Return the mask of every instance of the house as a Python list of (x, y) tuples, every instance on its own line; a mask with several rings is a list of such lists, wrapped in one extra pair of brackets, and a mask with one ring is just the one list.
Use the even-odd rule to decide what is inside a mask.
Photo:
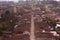
[(56, 30), (59, 35), (60, 33), (60, 22), (57, 22), (56, 26)]

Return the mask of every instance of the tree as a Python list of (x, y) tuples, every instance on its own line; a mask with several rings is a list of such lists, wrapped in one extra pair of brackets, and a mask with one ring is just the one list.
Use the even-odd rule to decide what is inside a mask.
[(4, 22), (5, 21), (9, 21), (10, 16), (10, 12), (8, 11), (5, 12), (5, 13), (1, 15), (1, 16)]
[(8, 9), (4, 14), (1, 15), (2, 18), (0, 18), (0, 35), (3, 36), (3, 40), (5, 40), (5, 36), (7, 35), (3, 35), (3, 31), (7, 31), (5, 30), (11, 31), (11, 36), (13, 33), (14, 27), (17, 20), (18, 19), (14, 16), (13, 12), (11, 15)]
[(56, 22), (57, 21), (53, 18), (47, 17), (46, 19), (49, 26), (52, 26), (50, 27), (54, 29), (52, 30), (55, 30)]

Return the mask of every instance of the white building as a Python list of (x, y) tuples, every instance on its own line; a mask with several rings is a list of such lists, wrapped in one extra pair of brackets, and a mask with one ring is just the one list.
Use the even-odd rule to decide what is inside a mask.
[(56, 28), (60, 27), (60, 22), (57, 22), (56, 27)]

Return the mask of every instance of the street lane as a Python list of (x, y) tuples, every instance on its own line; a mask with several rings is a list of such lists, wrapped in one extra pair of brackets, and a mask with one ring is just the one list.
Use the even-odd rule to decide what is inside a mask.
[(31, 27), (30, 36), (30, 40), (35, 40), (35, 39), (34, 30), (35, 32), (34, 27), (34, 18), (32, 14), (31, 17)]

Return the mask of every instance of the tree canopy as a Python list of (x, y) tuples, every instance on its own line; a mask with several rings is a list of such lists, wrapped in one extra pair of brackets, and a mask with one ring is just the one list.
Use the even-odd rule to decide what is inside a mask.
[(49, 26), (52, 26), (50, 27), (54, 29), (52, 30), (55, 30), (56, 22), (56, 20), (54, 18), (48, 17), (46, 19)]

